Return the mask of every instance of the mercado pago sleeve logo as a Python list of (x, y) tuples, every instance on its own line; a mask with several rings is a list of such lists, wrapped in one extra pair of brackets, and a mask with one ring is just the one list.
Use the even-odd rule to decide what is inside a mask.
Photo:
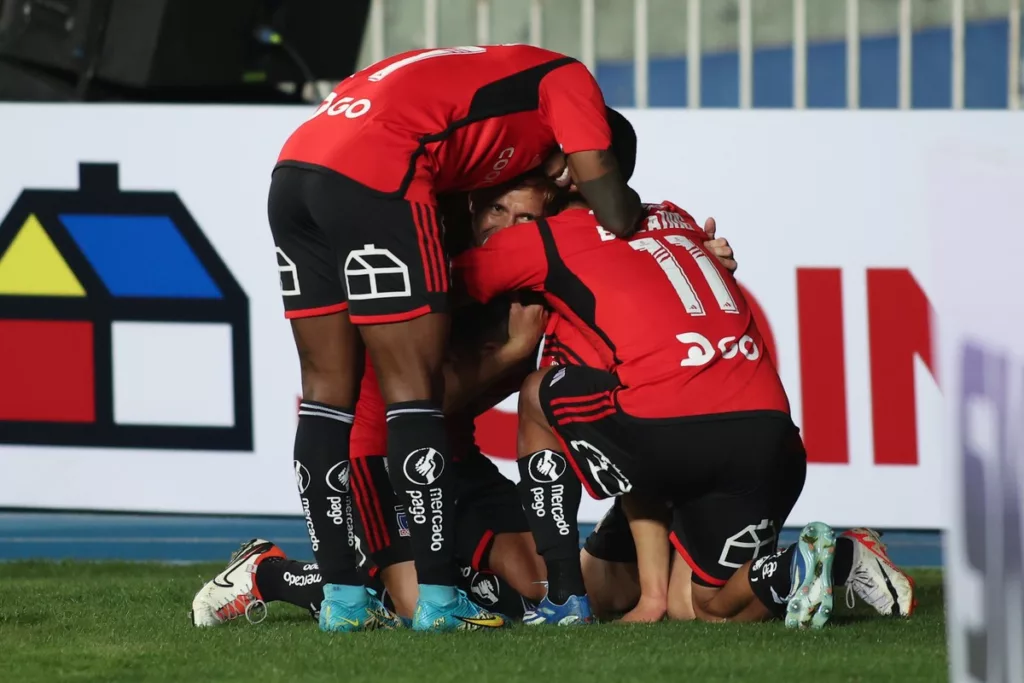
[(248, 298), (175, 191), (120, 191), (117, 164), (81, 163), (79, 189), (24, 189), (0, 225), (0, 443), (73, 446), (251, 451), (253, 444)]

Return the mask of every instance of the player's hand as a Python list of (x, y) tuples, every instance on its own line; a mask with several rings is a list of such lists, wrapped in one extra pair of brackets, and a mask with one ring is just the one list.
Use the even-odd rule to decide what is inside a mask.
[(517, 357), (524, 358), (534, 350), (544, 332), (547, 323), (548, 313), (544, 306), (538, 304), (524, 305), (518, 302), (513, 302), (510, 307), (508, 324), (509, 338), (505, 348)]
[(710, 217), (705, 221), (704, 230), (710, 239), (704, 243), (704, 246), (715, 255), (723, 266), (731, 272), (735, 272), (738, 266), (734, 253), (727, 239), (723, 238), (715, 238), (716, 230), (716, 223), (714, 217)]

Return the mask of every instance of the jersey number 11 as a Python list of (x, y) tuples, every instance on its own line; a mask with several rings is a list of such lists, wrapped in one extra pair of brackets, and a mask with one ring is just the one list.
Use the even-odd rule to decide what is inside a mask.
[(706, 316), (705, 308), (675, 255), (662, 240), (672, 245), (684, 248), (699, 268), (721, 311), (734, 314), (738, 313), (737, 305), (722, 275), (704, 251), (690, 239), (682, 235), (670, 234), (659, 238), (647, 237), (631, 240), (630, 244), (634, 250), (647, 252), (656, 260), (675, 290), (688, 314), (695, 316)]

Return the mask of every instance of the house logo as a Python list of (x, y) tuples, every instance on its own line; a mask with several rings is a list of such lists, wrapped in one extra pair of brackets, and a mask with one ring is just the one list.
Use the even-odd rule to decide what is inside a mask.
[(117, 164), (81, 163), (79, 190), (25, 189), (0, 225), (0, 443), (95, 447), (249, 451), (253, 450), (249, 313), (246, 295), (175, 192), (120, 191)]

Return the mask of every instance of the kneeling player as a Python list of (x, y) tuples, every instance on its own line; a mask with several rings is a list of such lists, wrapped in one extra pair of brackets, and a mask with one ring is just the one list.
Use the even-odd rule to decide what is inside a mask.
[[(797, 546), (772, 561), (774, 581), (766, 581), (749, 567), (759, 548), (774, 548), (777, 532), (801, 492), (807, 461), (783, 388), (740, 290), (700, 245), (707, 237), (686, 213), (667, 203), (647, 208), (646, 228), (628, 241), (614, 239), (580, 203), (555, 218), (504, 230), (457, 261), (471, 295), (482, 302), (504, 291), (525, 288), (544, 292), (550, 304), (586, 334), (616, 372), (573, 366), (543, 368), (529, 377), (520, 394), (520, 490), (549, 578), (549, 593), (527, 623), (584, 623), (592, 620), (575, 543), (575, 513), (581, 497), (580, 480), (597, 499), (634, 492), (649, 499), (673, 501), (673, 535), (676, 548), (693, 571), (691, 606), (699, 619), (761, 620), (776, 612), (780, 595), (791, 595), (787, 624), (821, 626), (831, 614), (835, 538), (832, 529), (817, 522), (806, 527)], [(620, 273), (620, 284), (609, 285), (608, 273)]]
[[(637, 550), (630, 527), (630, 522), (622, 508), (622, 498), (618, 498), (586, 540), (581, 556), (582, 573), (593, 613), (598, 619), (610, 619), (625, 613), (623, 621), (654, 622), (666, 615), (673, 620), (687, 620), (695, 618), (692, 605), (691, 588), (692, 571), (680, 553), (672, 548), (670, 563), (670, 579), (662, 590), (642, 590), (638, 573)], [(909, 617), (915, 606), (913, 580), (892, 562), (878, 532), (867, 528), (854, 528), (840, 534), (836, 542), (836, 562), (833, 567), (833, 578), (836, 586), (846, 586), (849, 603), (853, 600), (851, 592), (870, 605), (882, 616)], [(669, 540), (665, 537), (664, 546), (671, 548)], [(773, 548), (765, 548), (766, 553), (773, 552)]]

